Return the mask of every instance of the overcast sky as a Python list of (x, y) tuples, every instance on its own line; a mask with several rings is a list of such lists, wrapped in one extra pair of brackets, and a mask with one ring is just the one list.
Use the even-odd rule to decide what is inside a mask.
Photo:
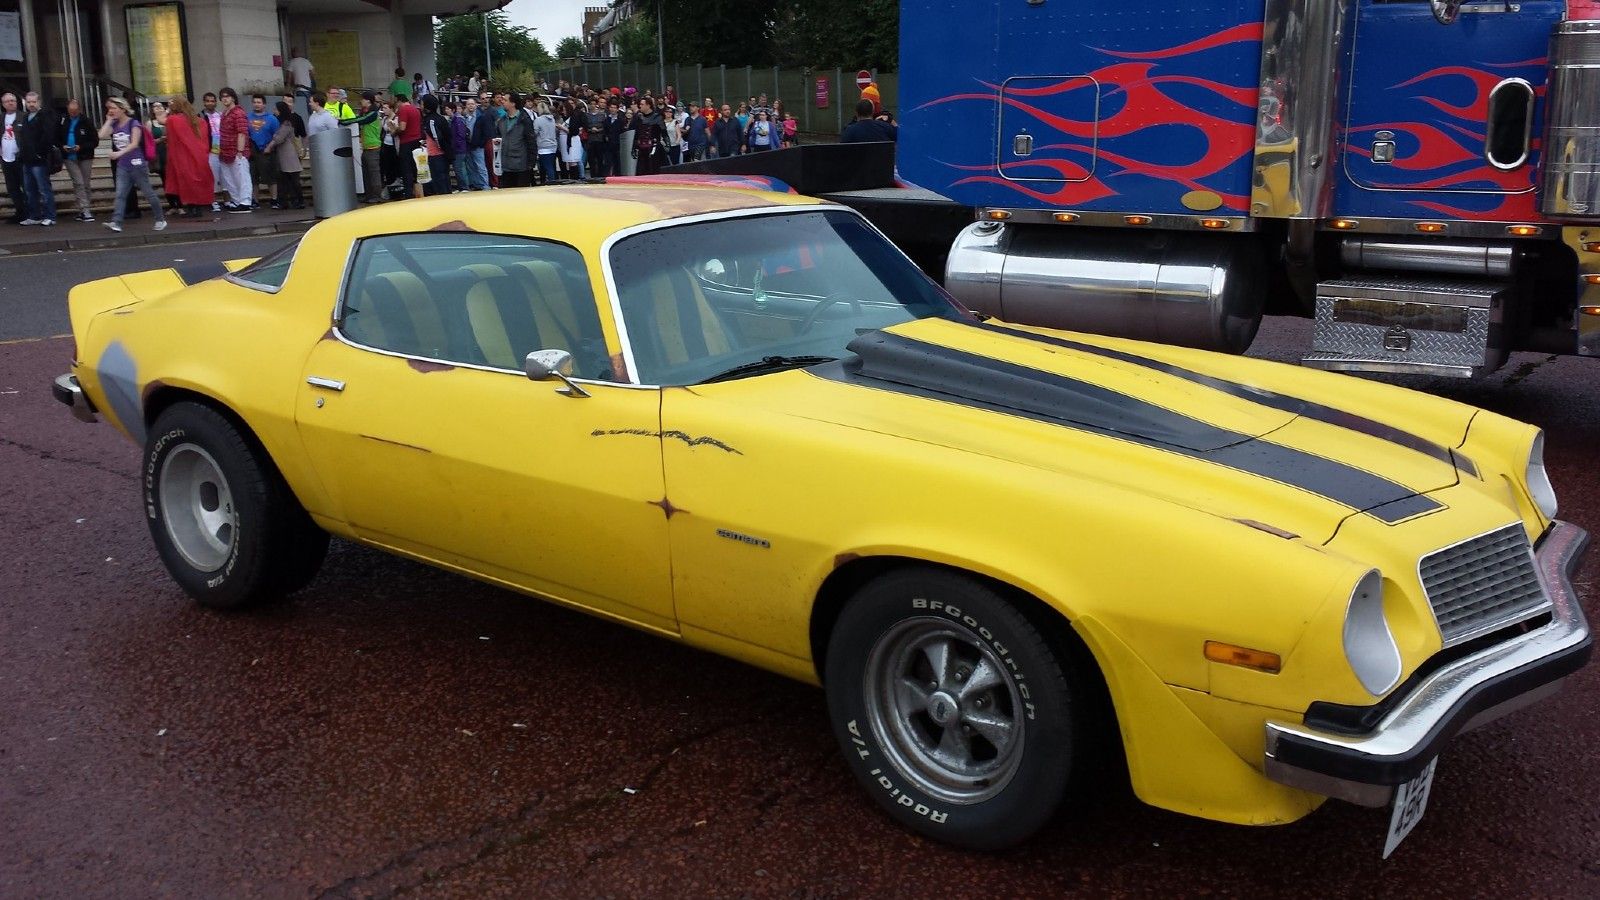
[(547, 51), (553, 53), (556, 45), (563, 37), (581, 37), (582, 11), (586, 6), (607, 6), (606, 0), (512, 0), (504, 9), (513, 24), (538, 28), (534, 34), (543, 44)]

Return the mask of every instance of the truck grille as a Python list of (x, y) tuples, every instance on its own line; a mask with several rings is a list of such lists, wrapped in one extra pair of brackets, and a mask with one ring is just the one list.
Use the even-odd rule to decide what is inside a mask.
[(1424, 556), (1419, 567), (1421, 581), (1447, 647), (1531, 616), (1550, 605), (1536, 573), (1530, 545), (1522, 525), (1510, 525)]

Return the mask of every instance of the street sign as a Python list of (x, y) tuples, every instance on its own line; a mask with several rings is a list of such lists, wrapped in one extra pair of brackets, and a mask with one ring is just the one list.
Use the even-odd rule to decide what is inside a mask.
[(830, 83), (830, 79), (823, 77), (816, 78), (815, 91), (815, 100), (816, 108), (827, 108), (829, 105)]
[(856, 83), (859, 88), (864, 88), (870, 85), (873, 81), (871, 73), (867, 70), (860, 70), (856, 75)]

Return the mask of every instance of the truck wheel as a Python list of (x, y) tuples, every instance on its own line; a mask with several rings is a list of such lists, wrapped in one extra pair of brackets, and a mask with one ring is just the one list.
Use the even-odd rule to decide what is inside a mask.
[(238, 609), (277, 600), (310, 581), (326, 553), (328, 535), (313, 524), (268, 458), (227, 419), (206, 405), (181, 401), (159, 414), (146, 442), (143, 488), (148, 524), (159, 555), (175, 581), (202, 605), (219, 609)]
[(910, 570), (890, 574), (866, 585), (842, 612), (827, 646), (825, 681), (830, 717), (850, 767), (878, 804), (903, 825), (939, 841), (971, 849), (999, 849), (1025, 840), (1050, 819), (1066, 796), (1086, 733), (1089, 704), (1074, 670), (1077, 660), (1063, 660), (1028, 619), (997, 592), (973, 578), (938, 570)]

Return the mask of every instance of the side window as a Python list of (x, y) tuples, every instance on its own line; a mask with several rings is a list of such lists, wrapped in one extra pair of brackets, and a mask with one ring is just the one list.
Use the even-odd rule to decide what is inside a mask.
[(261, 258), (236, 272), (231, 273), (230, 277), (251, 287), (265, 288), (274, 291), (282, 287), (294, 258), (299, 243), (298, 239), (276, 251)]
[(361, 242), (339, 313), (341, 333), (357, 344), (407, 355), (521, 372), (526, 354), (540, 349), (563, 349), (573, 354), (575, 377), (609, 381), (612, 371), (583, 257), (576, 249), (558, 243), (495, 235), (448, 233), (419, 233), (372, 238)]

